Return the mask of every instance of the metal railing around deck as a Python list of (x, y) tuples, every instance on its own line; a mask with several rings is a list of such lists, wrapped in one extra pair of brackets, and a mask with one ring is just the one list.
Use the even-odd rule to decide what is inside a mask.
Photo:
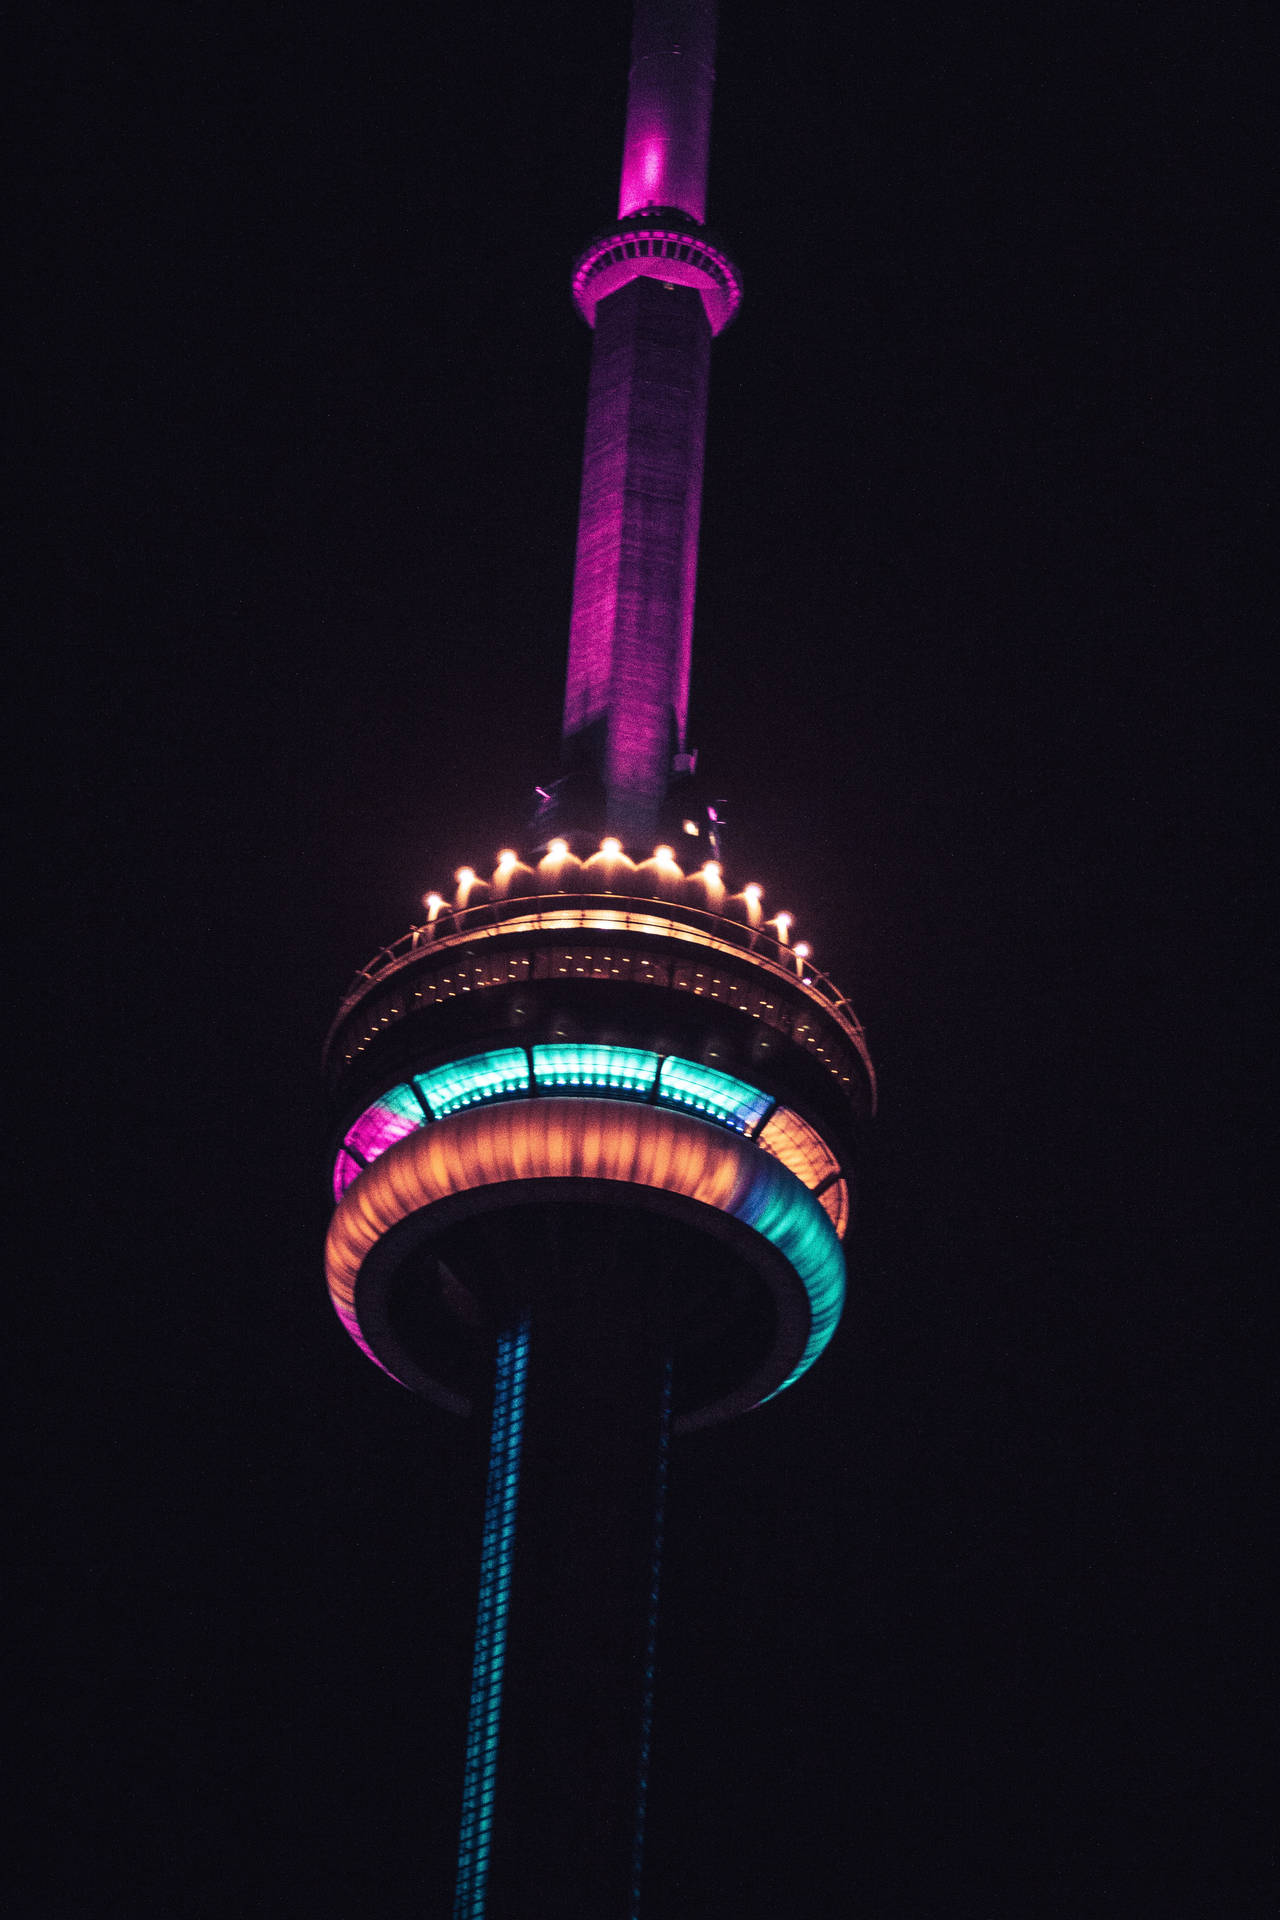
[(850, 1039), (868, 1074), (874, 1099), (876, 1083), (863, 1029), (847, 997), (832, 980), (767, 929), (690, 905), (658, 898), (641, 900), (633, 894), (530, 894), (488, 900), (469, 907), (444, 907), (434, 919), (412, 928), (397, 941), (381, 949), (356, 973), (341, 1003), (326, 1042), (326, 1050), (343, 1022), (373, 985), (382, 986), (392, 975), (421, 960), (500, 933), (634, 933), (671, 939), (739, 958), (745, 958), (815, 1002)]

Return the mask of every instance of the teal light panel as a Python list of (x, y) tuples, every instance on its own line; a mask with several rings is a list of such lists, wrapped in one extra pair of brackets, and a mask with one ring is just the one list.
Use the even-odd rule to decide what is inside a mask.
[(768, 1162), (771, 1178), (757, 1176), (744, 1200), (735, 1209), (737, 1216), (774, 1243), (801, 1276), (809, 1297), (811, 1320), (807, 1343), (794, 1370), (768, 1398), (786, 1389), (812, 1365), (831, 1339), (840, 1318), (846, 1291), (845, 1265), (840, 1243), (827, 1216), (796, 1177), (775, 1162)]
[(529, 1338), (527, 1317), (515, 1331), (500, 1337), (498, 1343), (472, 1683), (468, 1727), (458, 1871), (452, 1920), (483, 1920), (491, 1842), (507, 1620), (515, 1539), (519, 1465)]
[(718, 1071), (684, 1059), (669, 1057), (662, 1062), (659, 1089), (659, 1103), (699, 1113), (744, 1134), (769, 1111), (771, 1100), (746, 1083)]
[(655, 1052), (617, 1046), (558, 1043), (533, 1047), (534, 1076), (537, 1086), (548, 1090), (571, 1091), (577, 1088), (606, 1095), (628, 1093), (643, 1096), (651, 1092), (658, 1067), (659, 1057)]
[(529, 1091), (528, 1059), (522, 1048), (504, 1048), (458, 1061), (416, 1076), (416, 1084), (437, 1119), (471, 1105), (509, 1097), (513, 1094)]

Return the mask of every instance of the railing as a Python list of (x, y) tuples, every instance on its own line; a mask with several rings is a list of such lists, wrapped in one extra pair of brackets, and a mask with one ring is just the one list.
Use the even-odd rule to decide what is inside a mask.
[(564, 932), (637, 933), (677, 940), (743, 958), (806, 995), (831, 1017), (851, 1041), (869, 1075), (874, 1098), (875, 1076), (862, 1027), (847, 997), (832, 980), (762, 926), (758, 927), (684, 903), (660, 899), (642, 902), (634, 895), (573, 893), (491, 898), (470, 907), (444, 907), (433, 920), (415, 927), (373, 956), (354, 976), (335, 1017), (326, 1046), (369, 989), (418, 961), (497, 934)]

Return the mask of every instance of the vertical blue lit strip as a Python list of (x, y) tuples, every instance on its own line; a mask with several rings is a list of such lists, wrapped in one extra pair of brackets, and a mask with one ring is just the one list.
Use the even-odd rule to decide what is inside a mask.
[(665, 1363), (661, 1405), (653, 1547), (650, 1574), (641, 1736), (629, 1920), (638, 1920), (652, 1726), (660, 1575), (664, 1535), (667, 1470), (671, 1421), (672, 1383), (672, 1363), (669, 1358)]
[(479, 1599), (467, 1741), (458, 1872), (453, 1912), (454, 1920), (483, 1920), (490, 1850), (507, 1618), (514, 1546), (520, 1454), (529, 1337), (527, 1316), (514, 1331), (499, 1337), (486, 1495)]

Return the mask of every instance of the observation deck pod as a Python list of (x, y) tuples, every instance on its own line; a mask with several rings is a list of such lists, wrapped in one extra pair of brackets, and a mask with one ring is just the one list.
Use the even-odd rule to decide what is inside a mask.
[(825, 1347), (839, 1319), (845, 1284), (842, 1239), (849, 1223), (860, 1138), (874, 1104), (874, 1079), (861, 1030), (842, 996), (790, 941), (787, 915), (766, 922), (758, 888), (728, 895), (715, 862), (688, 876), (667, 852), (636, 865), (614, 843), (583, 861), (559, 843), (534, 867), (505, 855), (487, 881), (465, 868), (453, 903), (429, 895), (429, 919), (364, 968), (340, 1008), (325, 1050), (337, 1117), (332, 1178), (336, 1208), (325, 1251), (330, 1294), (348, 1333), (392, 1377), (462, 1414), (484, 1396), (495, 1336), (528, 1312), (535, 1326), (568, 1317), (580, 1330), (563, 1350), (615, 1341), (672, 1359), (675, 1430), (705, 1425), (756, 1406), (798, 1378)]

